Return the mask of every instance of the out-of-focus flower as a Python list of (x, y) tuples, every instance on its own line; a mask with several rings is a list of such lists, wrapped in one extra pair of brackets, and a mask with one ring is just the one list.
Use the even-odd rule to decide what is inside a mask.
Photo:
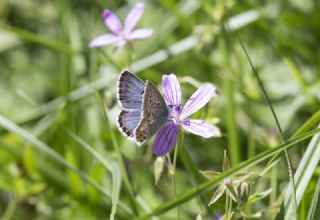
[(155, 162), (154, 165), (154, 170), (155, 182), (157, 185), (163, 172), (164, 166), (164, 164), (165, 162), (163, 157), (158, 157)]
[(206, 104), (207, 104), (212, 97), (216, 95), (216, 88), (212, 84), (206, 83), (201, 86), (188, 100), (184, 107), (182, 106), (181, 101), (181, 94), (180, 85), (174, 73), (169, 75), (164, 75), (162, 79), (162, 91), (170, 111), (170, 115), (169, 119), (165, 125), (160, 129), (155, 139), (153, 146), (153, 153), (159, 156), (163, 156), (169, 152), (175, 144), (178, 133), (181, 126), (187, 131), (205, 138), (216, 137), (222, 136), (221, 135), (219, 128), (208, 123), (203, 120), (197, 120), (188, 118), (196, 112)]
[(133, 7), (127, 16), (123, 25), (122, 24), (116, 14), (111, 11), (107, 9), (103, 11), (102, 15), (105, 25), (112, 33), (108, 34), (101, 35), (95, 38), (89, 42), (89, 47), (97, 47), (109, 45), (113, 44), (115, 47), (120, 48), (124, 46), (128, 41), (143, 39), (148, 37), (153, 34), (153, 29), (139, 29), (133, 30), (137, 23), (143, 15), (145, 7), (144, 3), (136, 3)]

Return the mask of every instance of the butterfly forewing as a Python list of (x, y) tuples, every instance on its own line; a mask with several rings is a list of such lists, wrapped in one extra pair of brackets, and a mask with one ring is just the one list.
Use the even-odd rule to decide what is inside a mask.
[(167, 106), (163, 97), (156, 88), (150, 81), (147, 81), (144, 95), (143, 99), (142, 118), (135, 132), (135, 140), (140, 144), (142, 144), (148, 139), (155, 134), (168, 119), (169, 111)]
[(141, 118), (141, 111), (142, 105), (143, 95), (145, 88), (145, 84), (138, 78), (133, 74), (125, 70), (120, 76), (118, 82), (117, 93), (119, 105), (123, 108), (118, 116), (117, 123), (119, 129), (123, 135), (133, 138), (135, 129), (136, 129)]
[(133, 74), (127, 71), (124, 71), (120, 76), (120, 77), (118, 81), (118, 91), (117, 93), (120, 106), (125, 109), (130, 110), (141, 110), (142, 103), (144, 91), (145, 89), (145, 84), (138, 78)]

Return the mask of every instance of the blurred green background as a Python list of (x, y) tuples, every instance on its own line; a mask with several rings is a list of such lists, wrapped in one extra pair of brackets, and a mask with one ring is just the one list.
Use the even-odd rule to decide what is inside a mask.
[[(137, 74), (144, 80), (149, 79), (160, 87), (162, 74), (175, 73), (181, 82), (184, 102), (204, 82), (211, 82), (217, 86), (220, 94), (192, 118), (202, 118), (219, 126), (223, 134), (221, 138), (206, 140), (190, 134), (184, 134), (183, 150), (179, 151), (176, 178), (178, 195), (205, 181), (197, 170), (221, 170), (223, 151), (227, 148), (232, 167), (282, 142), (272, 115), (238, 39), (242, 40), (271, 100), (280, 122), (285, 137), (289, 138), (302, 124), (319, 111), (320, 91), (320, 2), (316, 0), (285, 0), (281, 1), (225, 0), (146, 1), (146, 10), (137, 27), (154, 28), (154, 34), (146, 40), (132, 42), (133, 49), (123, 48), (116, 51), (112, 46), (100, 48), (88, 49), (88, 42), (95, 37), (108, 32), (102, 22), (101, 13), (105, 8), (112, 10), (123, 20), (135, 1), (79, 0), (0, 0), (0, 112), (1, 116), (0, 161), (0, 219), (81, 219), (108, 219), (117, 189), (121, 187), (116, 219), (130, 219), (127, 211), (135, 206), (138, 213), (148, 212), (174, 197), (170, 177), (166, 169), (158, 185), (154, 184), (153, 164), (155, 160), (151, 150), (152, 140), (145, 146), (138, 148), (123, 137), (115, 126), (116, 115), (119, 110), (115, 97), (117, 77), (122, 70), (127, 69)], [(259, 212), (263, 219), (271, 219), (275, 214), (281, 193), (289, 180), (284, 159), (252, 186), (252, 192), (274, 189), (268, 197), (250, 206), (246, 211), (248, 215)], [(209, 207), (207, 205), (213, 192), (208, 192), (180, 206), (182, 219), (195, 219), (197, 214), (204, 212), (209, 220), (214, 213), (224, 213), (224, 199)], [(316, 168), (299, 208), (300, 219), (305, 219), (320, 170)], [(289, 152), (294, 170), (298, 165), (308, 142), (303, 142)], [(163, 214), (159, 219), (177, 219), (174, 209)], [(249, 170), (259, 174), (266, 164), (260, 164)], [(87, 143), (98, 155), (90, 155), (83, 142)], [(87, 184), (88, 178), (102, 186), (100, 192), (94, 184)], [(24, 129), (28, 132), (23, 136), (19, 129)], [(136, 205), (131, 204), (134, 196), (137, 200)], [(107, 105), (109, 120), (104, 112)]]

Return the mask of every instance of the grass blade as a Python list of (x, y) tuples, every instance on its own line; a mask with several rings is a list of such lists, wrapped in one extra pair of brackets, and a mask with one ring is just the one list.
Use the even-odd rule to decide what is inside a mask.
[[(79, 176), (86, 182), (91, 185), (99, 192), (103, 195), (110, 199), (112, 196), (110, 192), (102, 186), (100, 185), (84, 172), (68, 163), (65, 159), (53, 150), (46, 144), (33, 135), (29, 132), (25, 130), (6, 118), (1, 115), (0, 116), (0, 126), (9, 131), (16, 134), (31, 144), (32, 147), (48, 156), (52, 159), (56, 161), (65, 168), (75, 173)], [(126, 213), (131, 215), (132, 213), (131, 209), (123, 203), (119, 203), (119, 205)]]
[(106, 159), (106, 157), (100, 154), (93, 148), (87, 143), (71, 131), (67, 131), (67, 134), (71, 137), (78, 143), (103, 165), (108, 171), (112, 173), (112, 207), (110, 215), (110, 219), (113, 220), (115, 216), (119, 199), (120, 192), (121, 188), (121, 173), (119, 165), (114, 161), (110, 161), (110, 159)]
[(320, 179), (319, 177), (318, 181), (311, 204), (311, 208), (309, 210), (307, 220), (318, 220), (318, 219), (320, 215)]
[(138, 218), (136, 219), (148, 219), (152, 216), (161, 214), (187, 201), (201, 193), (211, 189), (219, 184), (223, 180), (245, 169), (247, 169), (277, 154), (285, 149), (289, 149), (289, 148), (306, 139), (320, 132), (319, 128), (303, 134), (296, 138), (286, 142), (274, 148), (267, 150), (248, 160), (239, 164), (238, 166), (232, 168), (217, 178), (206, 182), (186, 192), (174, 199), (170, 200), (161, 206), (157, 208), (152, 212)]
[(120, 192), (121, 188), (121, 173), (120, 168), (117, 162), (113, 161), (112, 164), (112, 202), (112, 207), (110, 216), (110, 220), (114, 220), (115, 214), (116, 214), (117, 206), (119, 199)]
[(66, 131), (69, 136), (73, 139), (79, 144), (103, 165), (108, 171), (112, 173), (114, 169), (114, 168), (111, 161), (104, 156), (103, 156), (87, 143), (74, 133), (71, 131)]
[(59, 51), (65, 53), (71, 53), (73, 52), (71, 48), (68, 45), (56, 40), (43, 37), (37, 35), (31, 32), (17, 28), (6, 25), (2, 23), (0, 23), (0, 28), (13, 34), (20, 38), (21, 40), (40, 45), (41, 46), (46, 47), (50, 49)]
[[(319, 154), (320, 156), (320, 134), (316, 134), (318, 135), (313, 136), (307, 148), (307, 149), (302, 158), (297, 169), (294, 177), (296, 186), (297, 186), (297, 194), (296, 196), (297, 200), (297, 204), (298, 206), (308, 185), (320, 159)], [(286, 192), (285, 201), (285, 207), (286, 207), (288, 211), (286, 215), (285, 219), (289, 219), (291, 218), (290, 213), (292, 210), (294, 205), (291, 200), (287, 200), (293, 192), (290, 190)]]
[[(282, 130), (278, 119), (274, 109), (268, 96), (265, 88), (262, 81), (259, 76), (253, 65), (249, 55), (242, 41), (241, 40), (239, 36), (238, 39), (243, 50), (249, 62), (251, 68), (257, 80), (259, 86), (265, 98), (274, 118), (277, 127), (279, 131), (282, 142), (283, 144), (285, 140), (285, 138)], [(289, 179), (291, 184), (292, 190), (292, 194), (294, 202), (294, 207), (292, 211), (294, 211), (294, 215), (293, 219), (297, 219), (297, 209), (296, 188), (293, 175), (292, 163), (289, 155), (285, 148), (284, 150), (285, 156), (288, 169)], [(290, 197), (291, 199), (291, 194)]]

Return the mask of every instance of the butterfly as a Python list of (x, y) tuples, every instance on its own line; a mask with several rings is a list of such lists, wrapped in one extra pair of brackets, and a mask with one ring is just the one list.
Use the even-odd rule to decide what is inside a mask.
[(169, 115), (169, 109), (163, 97), (151, 81), (147, 80), (146, 83), (142, 81), (135, 75), (127, 71), (123, 71), (118, 79), (117, 92), (117, 96), (118, 102), (122, 110), (119, 114), (117, 120), (117, 125), (122, 134), (130, 139), (135, 141), (138, 145), (142, 145), (150, 138), (167, 122)]

